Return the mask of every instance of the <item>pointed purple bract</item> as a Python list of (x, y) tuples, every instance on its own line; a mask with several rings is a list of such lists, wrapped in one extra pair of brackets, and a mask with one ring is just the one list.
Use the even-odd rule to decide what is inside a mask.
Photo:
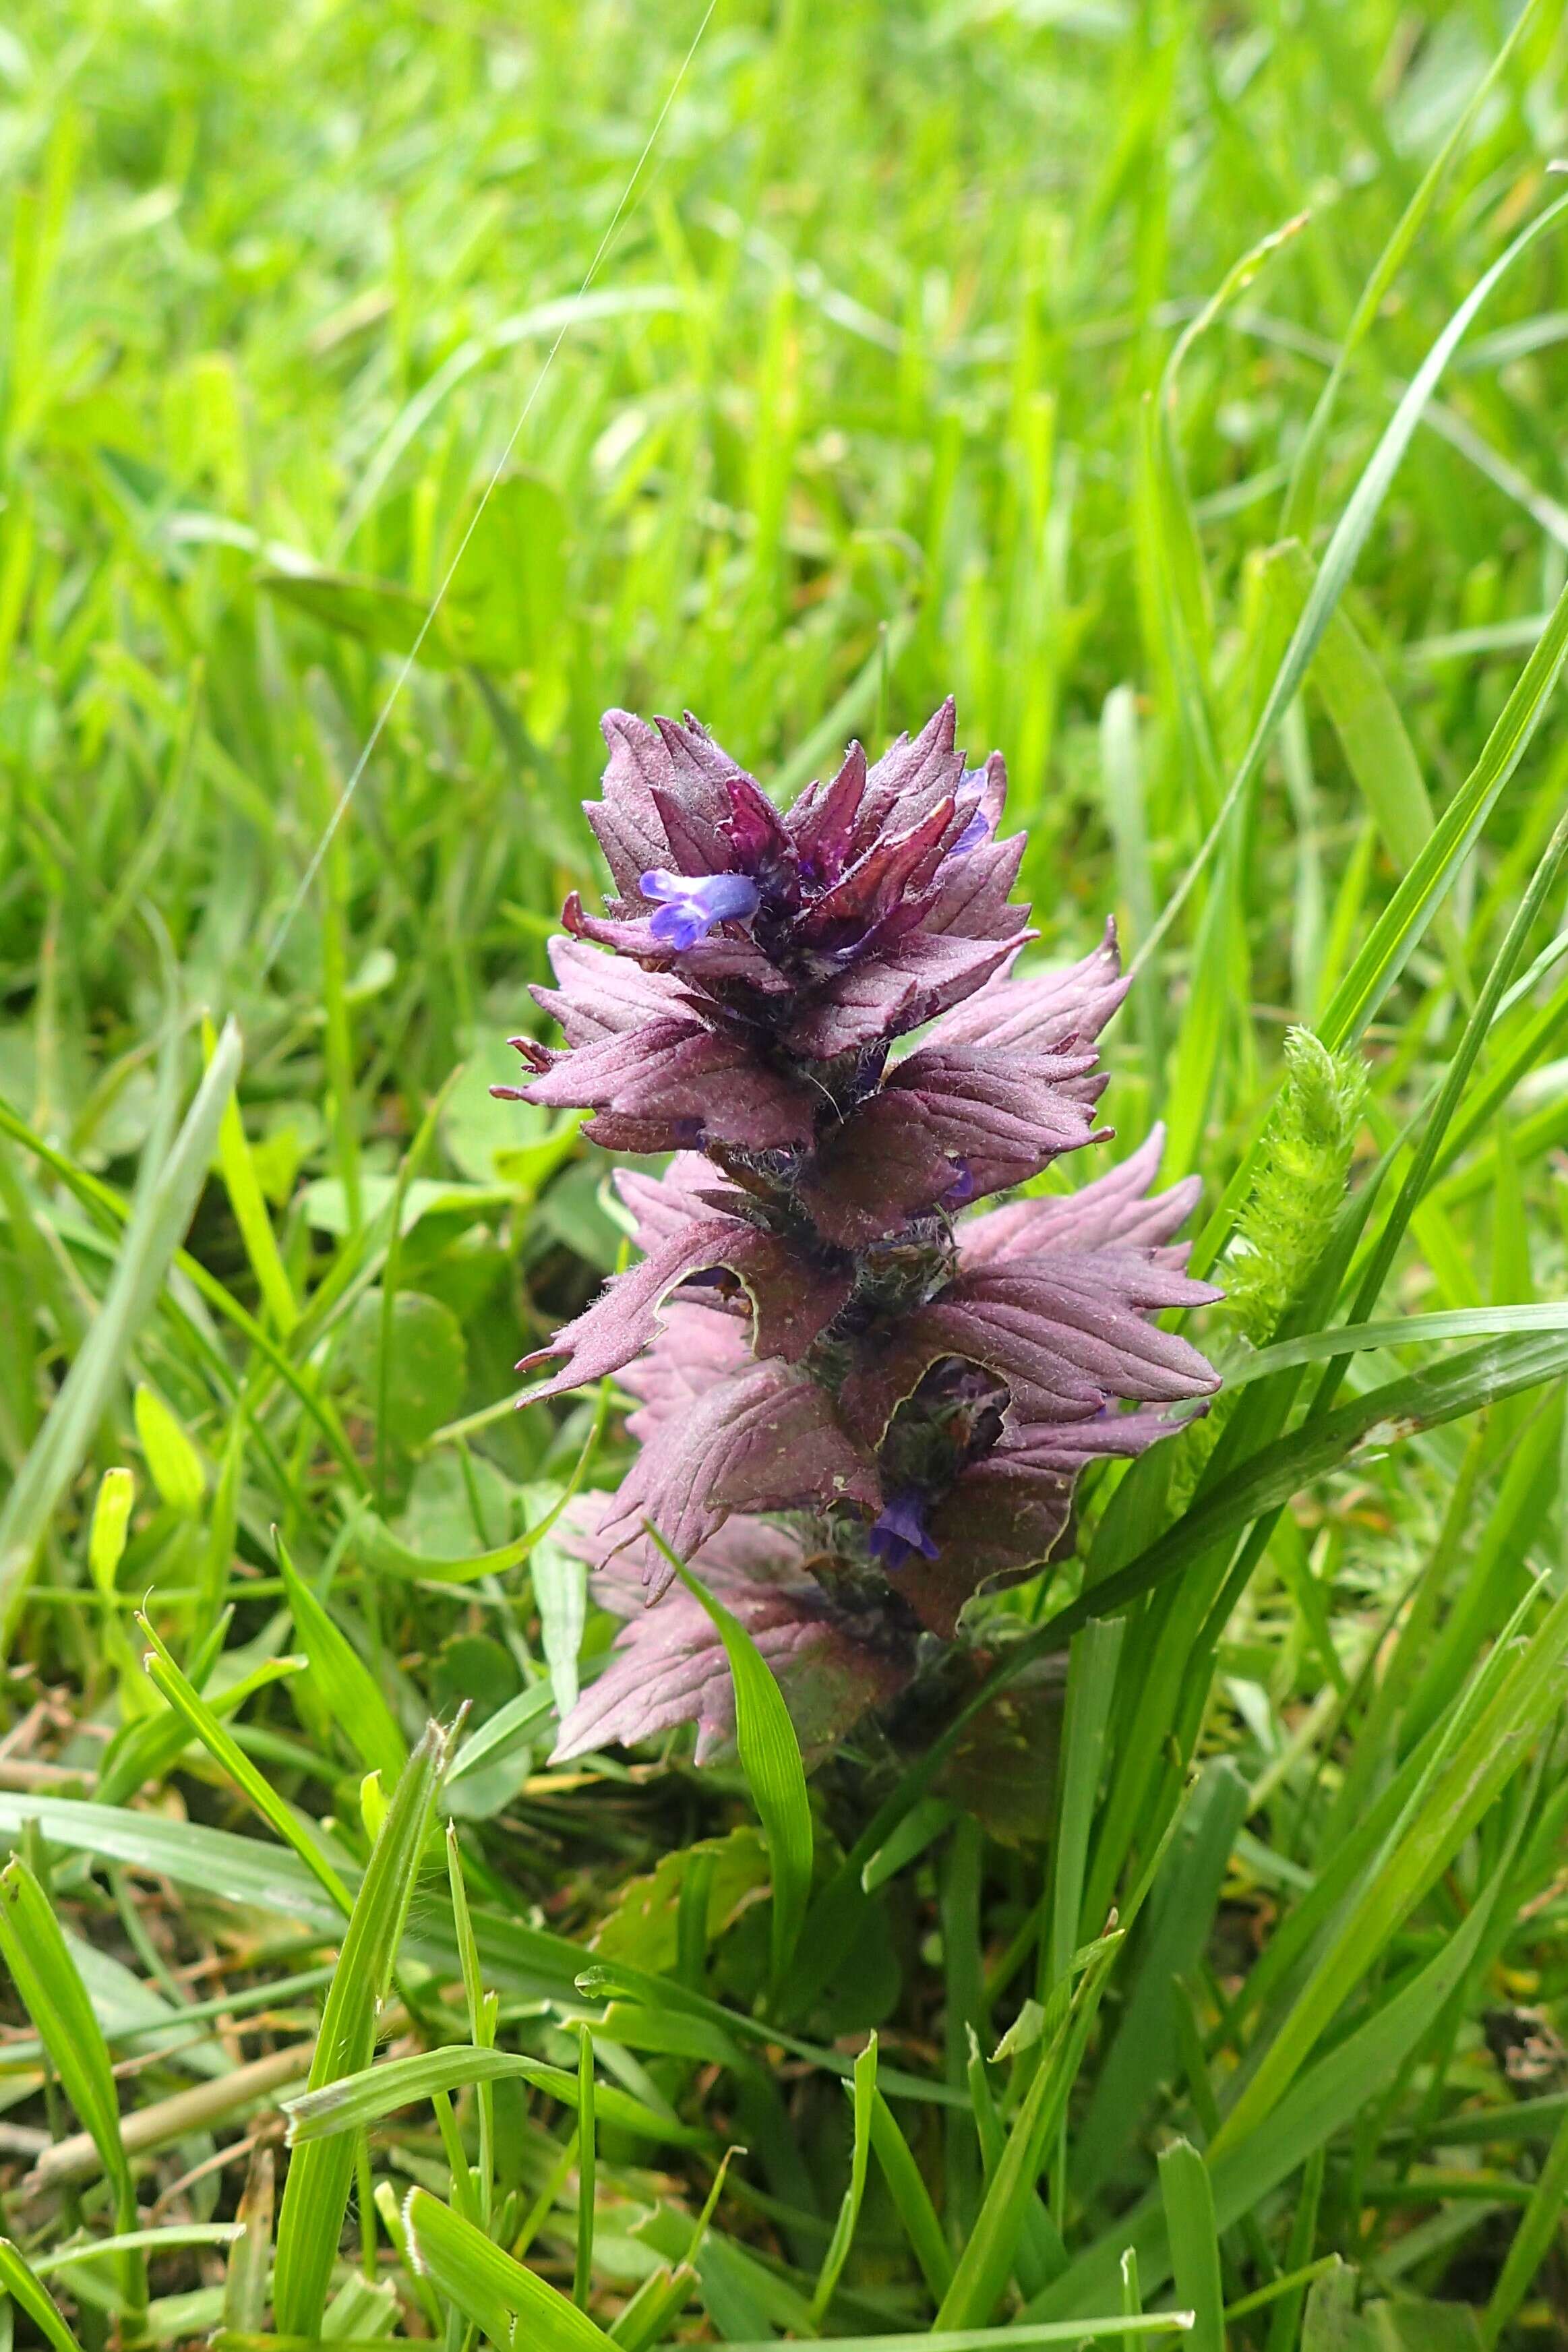
[(854, 744), (830, 783), (810, 785), (784, 814), (697, 722), (606, 715), (604, 797), (587, 812), (619, 894), (595, 917), (572, 895), (552, 955), (557, 984), (533, 992), (565, 1036), (563, 1050), (519, 1037), (531, 1102), (592, 1112), (587, 1135), (616, 1150), (678, 1154), (660, 1178), (623, 1170), (617, 1180), (643, 1257), (524, 1365), (563, 1359), (536, 1399), (613, 1375), (634, 1400), (626, 1428), (639, 1448), (616, 1494), (579, 1498), (567, 1539), (595, 1565), (604, 1598), (629, 1619), (606, 1669), (563, 1727), (559, 1756), (698, 1721), (700, 1759), (732, 1738), (733, 1699), (721, 1643), (648, 1532), (697, 1565), (774, 1668), (809, 1752), (822, 1752), (910, 1680), (917, 1626), (949, 1639), (973, 1594), (1026, 1574), (1070, 1543), (1074, 1485), (1093, 1460), (1136, 1454), (1182, 1424), (1219, 1383), (1203, 1356), (1159, 1318), (1219, 1296), (1187, 1277), (1175, 1233), (1193, 1206), (1193, 1180), (1153, 1196), (1160, 1136), (1089, 1185), (955, 1217), (1100, 1140), (1098, 1037), (1126, 993), (1113, 933), (1067, 970), (1016, 971), (1028, 914), (1010, 899), (1025, 844), (1000, 835), (1006, 777), (999, 754), (968, 769), (949, 703), (872, 764)]

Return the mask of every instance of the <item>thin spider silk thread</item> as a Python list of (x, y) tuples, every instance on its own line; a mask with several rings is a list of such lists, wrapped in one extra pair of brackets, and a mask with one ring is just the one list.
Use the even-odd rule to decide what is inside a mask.
[[(417, 632), (379, 711), (299, 883), (266, 949), (258, 977), (265, 981), (308, 898), (466, 553), (475, 531), (507, 467), (566, 334), (569, 320), (563, 320)], [(719, 2), (708, 0), (706, 8), (577, 291), (578, 299), (589, 289), (628, 214), (639, 182)]]

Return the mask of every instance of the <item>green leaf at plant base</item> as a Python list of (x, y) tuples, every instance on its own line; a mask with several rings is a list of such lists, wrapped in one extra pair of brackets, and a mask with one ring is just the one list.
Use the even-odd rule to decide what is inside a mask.
[(343, 1360), (365, 1399), (374, 1403), (384, 1396), (386, 1434), (398, 1445), (409, 1450), (422, 1444), (442, 1423), (453, 1418), (462, 1402), (467, 1369), (467, 1353), (462, 1328), (449, 1308), (436, 1299), (413, 1290), (399, 1291), (393, 1301), (386, 1360), (383, 1364), (383, 1294), (377, 1286), (363, 1293), (355, 1303), (344, 1338)]

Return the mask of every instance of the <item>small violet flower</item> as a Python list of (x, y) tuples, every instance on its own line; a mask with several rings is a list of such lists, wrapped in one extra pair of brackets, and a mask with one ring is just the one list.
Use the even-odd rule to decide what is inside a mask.
[(933, 1560), (940, 1550), (925, 1525), (923, 1499), (912, 1489), (906, 1489), (895, 1494), (868, 1529), (868, 1548), (871, 1555), (890, 1570), (897, 1570), (915, 1551)]
[(731, 874), (690, 877), (658, 868), (642, 872), (638, 884), (645, 898), (660, 903), (649, 924), (653, 938), (676, 950), (689, 949), (706, 937), (714, 927), (728, 919), (747, 919), (756, 912), (761, 896), (756, 883), (745, 875)]
[(1189, 1277), (1177, 1233), (1196, 1200), (1195, 1179), (1154, 1194), (1160, 1134), (1076, 1192), (1026, 1190), (1059, 1156), (1101, 1141), (1097, 1038), (1125, 995), (1113, 932), (1070, 969), (1013, 971), (1032, 933), (1012, 896), (1025, 841), (998, 837), (1006, 784), (1000, 755), (967, 768), (949, 703), (873, 764), (855, 744), (832, 782), (810, 785), (783, 814), (699, 724), (607, 713), (604, 797), (586, 811), (615, 882), (603, 916), (570, 897), (552, 954), (558, 985), (534, 991), (565, 1045), (519, 1037), (532, 1104), (591, 1111), (586, 1136), (618, 1154), (675, 1154), (658, 1177), (622, 1168), (616, 1181), (643, 1255), (524, 1365), (564, 1360), (531, 1396), (554, 1396), (611, 1375), (636, 1402), (626, 1426), (637, 1449), (617, 1491), (577, 1496), (561, 1528), (626, 1622), (609, 1668), (563, 1723), (558, 1757), (696, 1721), (701, 1757), (729, 1739), (734, 1717), (722, 1646), (646, 1529), (695, 1565), (769, 1658), (809, 1755), (821, 1755), (910, 1683), (921, 1631), (950, 1641), (973, 1596), (1033, 1574), (1069, 1541), (1074, 1483), (1093, 1460), (1136, 1455), (1170, 1433), (1219, 1385), (1212, 1368), (1167, 1319), (1219, 1294)]

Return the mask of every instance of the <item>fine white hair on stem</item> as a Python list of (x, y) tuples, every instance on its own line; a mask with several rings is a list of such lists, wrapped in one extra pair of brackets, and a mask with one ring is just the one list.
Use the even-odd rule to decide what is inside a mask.
[[(266, 979), (306, 900), (458, 570), (481, 518), (504, 473), (564, 338), (569, 321), (563, 319), (477, 504), (326, 823), (297, 887), (268, 943), (259, 976)], [(701, 17), (577, 290), (579, 298), (589, 290), (630, 209), (645, 169), (716, 8), (718, 0), (708, 0)]]

